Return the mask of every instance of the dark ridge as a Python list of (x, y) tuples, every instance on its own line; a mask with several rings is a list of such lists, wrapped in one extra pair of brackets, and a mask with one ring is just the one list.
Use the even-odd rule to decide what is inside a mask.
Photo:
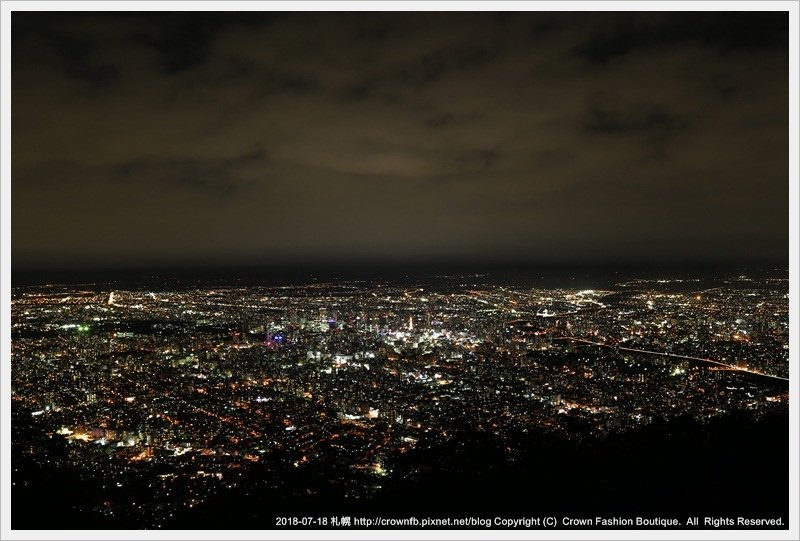
[[(163, 527), (170, 529), (274, 529), (276, 517), (301, 514), (401, 517), (414, 516), (523, 516), (547, 514), (576, 517), (613, 516), (635, 517), (744, 516), (781, 517), (788, 528), (788, 413), (755, 418), (743, 412), (716, 418), (705, 425), (685, 416), (671, 421), (659, 420), (646, 427), (607, 439), (580, 443), (533, 429), (504, 441), (490, 432), (464, 429), (444, 443), (429, 444), (424, 441), (392, 465), (392, 474), (372, 499), (351, 499), (329, 481), (336, 476), (336, 463), (296, 472), (281, 489), (269, 488), (270, 464), (259, 465), (233, 489), (175, 517)], [(99, 483), (83, 478), (68, 468), (59, 467), (58, 457), (67, 452), (63, 439), (49, 439), (50, 465), (35, 462), (21, 455), (18, 442), (49, 438), (35, 430), (27, 416), (14, 412), (13, 503), (19, 509), (46, 509), (49, 527), (65, 529), (141, 528), (129, 518), (102, 516), (85, 510), (101, 503)], [(14, 528), (43, 528), (40, 517), (17, 513)], [(508, 448), (519, 450), (510, 457)]]

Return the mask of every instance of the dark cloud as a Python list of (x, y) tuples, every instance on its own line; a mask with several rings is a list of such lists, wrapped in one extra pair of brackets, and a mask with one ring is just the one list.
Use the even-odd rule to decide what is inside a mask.
[(347, 99), (359, 101), (369, 98), (378, 99), (382, 101), (397, 101), (410, 90), (419, 91), (458, 71), (473, 71), (492, 62), (499, 54), (498, 50), (488, 47), (474, 47), (465, 45), (460, 47), (448, 47), (420, 54), (403, 62), (384, 67), (369, 77), (346, 86), (342, 94)]
[[(147, 28), (133, 34), (133, 38), (150, 47), (157, 52), (158, 63), (167, 75), (172, 75), (201, 66), (210, 60), (213, 55), (214, 42), (221, 32), (231, 28), (265, 28), (271, 23), (281, 17), (281, 13), (257, 13), (253, 14), (232, 12), (169, 12), (165, 13), (145, 13), (141, 15)], [(104, 24), (120, 24), (118, 16)]]
[(390, 18), (386, 16), (378, 16), (375, 18), (370, 18), (366, 20), (360, 20), (356, 23), (355, 34), (356, 40), (362, 40), (366, 42), (379, 42), (385, 40), (389, 34), (392, 28), (392, 22)]
[(721, 54), (747, 50), (786, 50), (788, 46), (788, 13), (760, 13), (756, 16), (747, 12), (715, 13), (700, 12), (680, 19), (671, 14), (631, 12), (622, 14), (591, 33), (589, 38), (574, 48), (575, 53), (590, 63), (604, 63), (626, 55), (634, 51), (663, 47), (672, 47), (695, 44), (710, 48)]
[(251, 185), (251, 180), (241, 178), (237, 173), (242, 169), (265, 160), (264, 150), (255, 151), (228, 159), (212, 160), (172, 160), (143, 158), (116, 166), (111, 177), (116, 180), (135, 183), (143, 189), (162, 189), (171, 185), (204, 192), (216, 196), (230, 196)]
[(113, 65), (92, 62), (87, 56), (92, 46), (88, 41), (79, 39), (66, 38), (60, 42), (57, 46), (62, 55), (65, 74), (70, 77), (91, 82), (102, 83), (113, 81), (119, 77), (119, 72)]
[(479, 150), (460, 154), (456, 159), (458, 163), (468, 168), (489, 169), (494, 165), (498, 158), (498, 153), (493, 150)]
[(205, 258), (216, 262), (312, 259), (498, 259), (550, 262), (729, 260), (787, 257), (788, 21), (785, 13), (220, 13), (17, 12), (12, 13), (12, 265), (19, 266), (173, 264)]
[(534, 22), (530, 28), (531, 35), (536, 37), (545, 36), (552, 33), (555, 30), (563, 26), (563, 22), (556, 17), (550, 16), (543, 16)]
[(439, 128), (449, 126), (453, 124), (456, 120), (456, 117), (453, 115), (448, 113), (444, 113), (425, 120), (425, 124), (433, 128)]
[(466, 126), (485, 125), (486, 121), (476, 110), (468, 113), (452, 113), (446, 112), (438, 113), (428, 118), (424, 119), (424, 125), (435, 130), (442, 129), (450, 131), (465, 127)]
[[(631, 104), (615, 104), (606, 100), (596, 100), (589, 108), (585, 120), (585, 127), (588, 133), (595, 135), (633, 138), (644, 150), (641, 157), (645, 159), (668, 159), (667, 146), (672, 139), (680, 136), (680, 131), (688, 128), (684, 120), (680, 118), (675, 114), (658, 105), (637, 103)], [(648, 186), (644, 186), (641, 191), (646, 192)]]
[(611, 133), (619, 133), (623, 134), (647, 132), (658, 132), (663, 133), (675, 129), (679, 123), (672, 114), (656, 106), (634, 106), (624, 110), (607, 108), (601, 105), (597, 105), (590, 108), (587, 118), (586, 127), (590, 132)]
[(191, 14), (184, 17), (174, 15), (168, 20), (166, 29), (153, 36), (144, 35), (140, 36), (141, 41), (157, 51), (159, 64), (167, 74), (175, 74), (201, 65), (208, 61), (211, 56), (211, 45), (221, 22), (203, 15)]
[(28, 57), (30, 61), (50, 63), (54, 64), (66, 77), (88, 82), (101, 84), (111, 82), (119, 77), (119, 73), (115, 66), (107, 62), (100, 61), (93, 53), (96, 46), (92, 39), (77, 35), (61, 32), (52, 22), (45, 19), (40, 27), (34, 24), (21, 24), (21, 28), (12, 37), (12, 47)]

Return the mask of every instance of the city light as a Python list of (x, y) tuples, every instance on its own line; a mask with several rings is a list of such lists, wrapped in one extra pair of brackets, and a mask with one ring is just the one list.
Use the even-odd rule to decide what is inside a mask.
[[(501, 287), (488, 283), (441, 291), (396, 283), (334, 283), (277, 287), (186, 288), (154, 292), (116, 287), (111, 305), (104, 291), (35, 288), (16, 291), (12, 307), (14, 403), (51, 438), (64, 438), (68, 445), (67, 464), (95, 477), (125, 484), (139, 478), (148, 480), (150, 493), (124, 512), (158, 522), (167, 520), (181, 507), (194, 509), (218, 494), (233, 490), (235, 479), (267, 463), (278, 486), (291, 471), (311, 471), (335, 457), (351, 467), (329, 482), (349, 486), (354, 498), (368, 499), (398, 475), (397, 462), (420, 445), (448, 445), (464, 426), (483, 427), (499, 437), (539, 428), (574, 442), (609, 438), (648, 426), (659, 418), (688, 416), (702, 422), (735, 410), (760, 415), (788, 407), (788, 310), (783, 285), (748, 277), (747, 281), (705, 292), (700, 303), (695, 292), (676, 293), (668, 281), (623, 282), (596, 289)], [(185, 490), (203, 483), (183, 500), (173, 500), (173, 490)], [(37, 454), (50, 452), (33, 441), (25, 450)], [(95, 324), (74, 323), (79, 318), (91, 318)]]

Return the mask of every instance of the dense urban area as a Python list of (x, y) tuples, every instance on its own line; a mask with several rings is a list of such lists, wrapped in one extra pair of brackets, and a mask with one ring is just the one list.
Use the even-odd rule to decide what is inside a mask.
[(162, 527), (171, 517), (234, 489), (257, 467), (263, 482), (277, 490), (314, 492), (320, 488), (288, 483), (304, 470), (327, 471), (326, 482), (345, 498), (364, 502), (376, 497), (398, 472), (413, 476), (421, 469), (402, 462), (419, 445), (447, 444), (463, 428), (491, 434), (502, 442), (503, 461), (516, 461), (518, 435), (532, 431), (574, 441), (601, 440), (648, 426), (657, 420), (688, 417), (701, 424), (736, 411), (756, 418), (788, 410), (789, 344), (788, 279), (737, 275), (709, 286), (698, 278), (621, 280), (603, 289), (536, 288), (490, 284), (479, 275), (440, 276), (440, 286), (384, 281), (321, 281), (285, 286), (220, 285), (150, 289), (98, 284), (15, 287), (12, 292), (12, 392), (14, 457), (73, 471), (97, 483), (102, 497), (87, 504), (98, 517), (123, 516), (145, 527)]

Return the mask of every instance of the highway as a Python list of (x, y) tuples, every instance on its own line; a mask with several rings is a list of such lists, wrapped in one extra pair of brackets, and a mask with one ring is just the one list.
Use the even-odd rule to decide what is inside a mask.
[(616, 350), (655, 355), (673, 358), (705, 362), (726, 368), (732, 371), (746, 373), (771, 378), (788, 382), (789, 378), (769, 374), (732, 365), (708, 358), (704, 358), (674, 354), (663, 352), (616, 346), (574, 337), (560, 337), (560, 339), (573, 341), (599, 347), (603, 347)]

